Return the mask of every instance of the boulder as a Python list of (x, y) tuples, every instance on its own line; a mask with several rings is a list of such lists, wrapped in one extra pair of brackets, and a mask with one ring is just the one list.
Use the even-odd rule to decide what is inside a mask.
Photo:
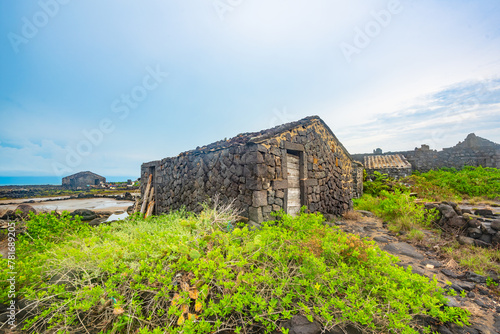
[(70, 214), (73, 217), (78, 216), (76, 215), (80, 216), (82, 221), (90, 221), (96, 218), (97, 218), (97, 214), (94, 212), (90, 210), (86, 209), (78, 209), (74, 211)]
[(21, 204), (16, 208), (15, 212), (19, 212), (20, 210), (20, 215), (23, 219), (24, 218), (28, 217), (29, 213), (32, 212), (35, 214), (38, 212), (30, 205), (26, 204)]

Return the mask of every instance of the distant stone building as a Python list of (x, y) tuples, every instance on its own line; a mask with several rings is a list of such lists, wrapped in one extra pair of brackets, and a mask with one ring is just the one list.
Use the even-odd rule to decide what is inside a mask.
[(89, 171), (80, 172), (63, 178), (62, 185), (69, 188), (73, 189), (82, 188), (86, 188), (90, 186), (96, 186), (102, 183), (106, 183), (106, 178), (96, 174)]
[(500, 145), (483, 138), (476, 136), (473, 132), (467, 136), (465, 140), (452, 147), (444, 149), (440, 151), (430, 149), (429, 145), (424, 145), (411, 151), (392, 152), (388, 152), (381, 155), (369, 154), (354, 154), (353, 158), (361, 161), (365, 161), (365, 167), (368, 171), (366, 160), (378, 156), (387, 157), (397, 155), (404, 157), (411, 164), (412, 170), (423, 172), (431, 170), (436, 170), (444, 167), (461, 169), (465, 166), (478, 166), (500, 168)]
[[(157, 214), (185, 207), (189, 211), (199, 212), (202, 208), (200, 204), (218, 194), (223, 201), (234, 201), (235, 206), (242, 211), (242, 215), (257, 223), (271, 219), (270, 213), (281, 209), (290, 214), (296, 214), (303, 205), (307, 206), (309, 211), (337, 215), (341, 214), (352, 208), (353, 186), (353, 162), (352, 158), (327, 125), (316, 115), (301, 120), (254, 133), (246, 133), (190, 151), (182, 153), (175, 157), (144, 163), (141, 167), (141, 180), (148, 180), (150, 174), (153, 175), (155, 210)], [(141, 190), (143, 198), (147, 182), (142, 182)]]
[(385, 174), (391, 177), (396, 179), (403, 178), (412, 174), (412, 166), (403, 155), (397, 154), (391, 155), (380, 155), (364, 156), (364, 166), (368, 175), (373, 175), (375, 171)]

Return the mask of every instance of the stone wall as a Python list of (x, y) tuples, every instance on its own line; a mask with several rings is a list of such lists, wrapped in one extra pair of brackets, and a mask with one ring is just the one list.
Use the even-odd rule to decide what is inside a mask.
[[(426, 172), (430, 170), (436, 170), (445, 167), (461, 169), (465, 166), (478, 166), (500, 168), (500, 145), (494, 143), (485, 139), (478, 137), (473, 134), (469, 134), (465, 140), (450, 148), (445, 148), (441, 151), (434, 150), (430, 150), (428, 145), (423, 145), (419, 148), (415, 148), (413, 151), (391, 152), (382, 153), (385, 155), (402, 154), (411, 164), (413, 170), (417, 170), (421, 172)], [(363, 160), (364, 156), (375, 155), (373, 154), (356, 154), (352, 157), (357, 160)]]
[[(300, 174), (301, 204), (307, 206), (310, 211), (338, 215), (352, 208), (352, 160), (345, 149), (321, 120), (315, 116), (298, 122), (292, 127), (278, 133), (265, 134), (252, 138), (245, 143), (236, 143), (224, 148), (224, 144), (206, 147), (183, 153), (176, 157), (146, 163), (141, 166), (141, 178), (146, 181), (150, 173), (154, 173), (156, 213), (164, 213), (184, 207), (189, 211), (198, 212), (202, 210), (201, 203), (219, 194), (221, 201), (228, 202), (233, 200), (236, 207), (242, 210), (242, 214), (257, 223), (271, 219), (270, 212), (286, 209), (288, 184), (287, 179), (287, 151), (296, 154), (300, 157)], [(227, 142), (237, 142), (237, 136)], [(146, 190), (143, 183), (142, 194)]]

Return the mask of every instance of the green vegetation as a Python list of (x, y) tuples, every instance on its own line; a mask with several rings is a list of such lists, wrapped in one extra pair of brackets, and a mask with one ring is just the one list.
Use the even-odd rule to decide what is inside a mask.
[(481, 197), (484, 199), (500, 199), (500, 169), (492, 168), (485, 168), (481, 167), (465, 167), (459, 171), (453, 168), (444, 168), (437, 171), (430, 171), (426, 173), (413, 172), (414, 174), (401, 180), (396, 180), (392, 179), (385, 174), (375, 172), (373, 176), (373, 180), (366, 180), (364, 184), (364, 193), (377, 196), (384, 190), (391, 192), (398, 190), (402, 192), (409, 191), (416, 193), (419, 198), (438, 201), (448, 200), (459, 201), (464, 197), (470, 198), (477, 197)]
[(453, 168), (446, 168), (436, 171), (430, 171), (426, 173), (416, 173), (409, 177), (408, 181), (412, 186), (412, 190), (418, 193), (421, 198), (430, 198), (436, 200), (447, 200), (456, 199), (464, 196), (469, 197), (482, 197), (492, 199), (500, 199), (500, 169), (492, 168), (485, 168), (481, 167), (465, 167), (459, 171)]
[[(425, 201), (461, 201), (464, 197), (471, 198), (471, 202), (491, 202), (491, 199), (500, 199), (500, 170), (494, 168), (472, 167), (466, 167), (459, 171), (450, 168), (424, 173), (415, 173), (411, 176), (401, 180), (394, 180), (385, 175), (376, 172), (372, 181), (367, 180), (364, 184), (366, 192), (361, 198), (354, 200), (355, 209), (370, 211), (386, 221), (389, 229), (395, 232), (406, 231), (408, 239), (419, 242), (424, 242), (429, 245), (440, 243), (438, 230), (435, 238), (425, 237), (423, 230), (433, 228), (432, 222), (436, 220), (437, 211), (428, 212), (420, 202)], [(500, 251), (471, 246), (459, 245), (457, 241), (440, 240), (446, 244), (442, 248), (444, 254), (461, 266), (482, 274), (486, 275), (489, 270), (500, 272)], [(444, 237), (449, 239), (449, 235)]]
[(357, 210), (367, 210), (372, 212), (376, 215), (388, 222), (389, 229), (395, 232), (399, 232), (400, 230), (409, 231), (418, 227), (428, 228), (432, 228), (432, 222), (436, 220), (437, 214), (435, 210), (429, 211), (425, 210), (423, 204), (418, 204), (408, 191), (402, 192), (397, 188), (393, 193), (386, 190), (381, 190), (377, 198), (369, 194), (365, 194), (360, 198), (354, 200), (354, 205)]
[[(352, 322), (370, 329), (375, 333), (417, 333), (418, 326), (413, 322), (413, 315), (429, 315), (443, 322), (467, 323), (467, 311), (446, 306), (444, 291), (433, 281), (394, 265), (396, 258), (382, 251), (374, 243), (321, 224), (324, 220), (320, 214), (303, 214), (295, 218), (279, 213), (275, 222), (265, 223), (262, 229), (253, 231), (234, 223), (234, 214), (229, 207), (207, 207), (198, 215), (181, 211), (144, 220), (135, 215), (126, 221), (91, 229), (77, 219), (72, 221), (66, 213), (59, 217), (53, 214), (31, 215), (28, 233), (19, 237), (17, 244), (18, 297), (37, 302), (36, 315), (23, 324), (26, 332), (87, 332), (118, 333), (132, 332), (143, 333), (211, 333), (224, 329), (247, 333), (263, 329), (269, 332), (277, 328), (281, 320), (289, 319), (296, 313), (321, 322), (327, 329), (340, 322)], [(6, 291), (7, 266), (2, 264), (1, 291)], [(2, 294), (0, 302), (6, 302), (7, 296)]]
[(489, 249), (472, 246), (464, 246), (455, 241), (450, 245), (443, 247), (444, 253), (451, 257), (458, 265), (469, 269), (481, 275), (488, 275), (488, 271), (500, 272), (500, 250), (496, 249)]

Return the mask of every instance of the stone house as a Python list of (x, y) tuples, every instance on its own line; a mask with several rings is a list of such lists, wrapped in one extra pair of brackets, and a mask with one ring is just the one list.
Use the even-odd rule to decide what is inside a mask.
[(106, 183), (106, 178), (96, 174), (89, 171), (81, 172), (62, 178), (62, 186), (74, 189), (81, 188), (86, 188), (90, 186), (97, 186), (102, 183)]
[[(202, 208), (200, 203), (219, 194), (221, 200), (226, 202), (234, 200), (234, 205), (242, 211), (242, 215), (257, 223), (272, 219), (270, 213), (281, 209), (290, 214), (296, 214), (304, 204), (309, 211), (335, 215), (339, 215), (352, 208), (353, 186), (353, 160), (348, 152), (325, 123), (316, 115), (301, 120), (258, 132), (240, 134), (233, 138), (217, 142), (182, 153), (175, 157), (144, 163), (141, 167), (141, 180), (148, 180), (151, 173), (154, 187), (155, 214), (159, 214), (185, 207), (188, 211), (199, 212)], [(146, 185), (143, 181), (141, 192), (144, 198)]]
[(412, 166), (403, 155), (399, 154), (393, 154), (391, 155), (370, 155), (364, 157), (364, 166), (366, 170), (368, 176), (373, 175), (375, 171), (385, 174), (395, 179), (403, 178), (412, 174)]

